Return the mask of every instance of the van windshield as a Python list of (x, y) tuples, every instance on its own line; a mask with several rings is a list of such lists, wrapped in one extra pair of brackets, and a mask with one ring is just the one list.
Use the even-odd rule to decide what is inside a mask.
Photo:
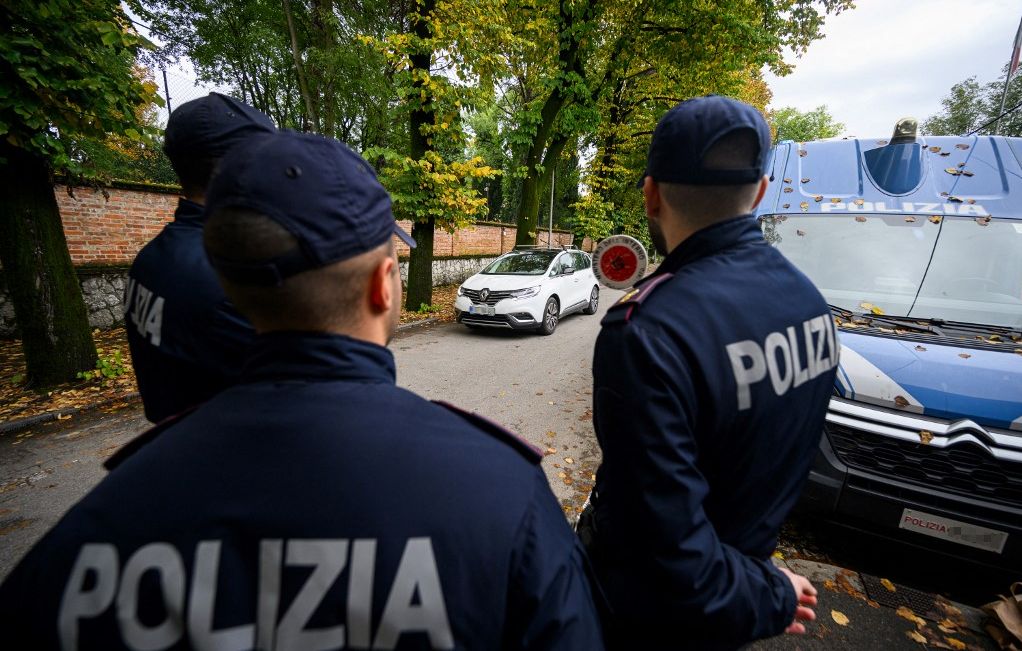
[(856, 312), (868, 311), (863, 302), (877, 307), (888, 315), (973, 323), (1022, 329), (1022, 220), (916, 216), (862, 213), (858, 214), (788, 215), (765, 216), (761, 221), (765, 237), (814, 282), (830, 304)]
[(483, 269), (480, 273), (490, 275), (540, 275), (544, 274), (552, 261), (560, 251), (554, 250), (543, 250), (545, 251), (513, 252), (499, 258)]

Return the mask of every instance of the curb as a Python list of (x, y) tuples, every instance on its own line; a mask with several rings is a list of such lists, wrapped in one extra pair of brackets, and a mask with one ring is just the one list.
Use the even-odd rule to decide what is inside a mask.
[[(815, 584), (821, 584), (827, 579), (836, 580), (838, 574), (844, 572), (851, 572), (847, 576), (855, 588), (861, 592), (866, 592), (858, 572), (843, 569), (837, 566), (811, 561), (799, 559), (779, 559), (771, 556), (771, 560), (776, 567), (784, 567), (798, 574), (804, 575)], [(988, 635), (983, 625), (987, 618), (986, 614), (978, 608), (952, 601), (947, 602), (960, 610), (967, 623), (967, 628), (973, 632), (983, 635)]]
[(0, 424), (0, 435), (11, 433), (39, 424), (56, 420), (61, 416), (69, 416), (97, 409), (116, 402), (136, 400), (141, 396), (138, 392), (133, 392), (123, 396), (108, 398), (92, 404), (67, 410), (59, 410), (47, 412)]
[(428, 318), (399, 325), (396, 329), (397, 332), (401, 332), (413, 328), (432, 324), (440, 321), (439, 317), (430, 317)]

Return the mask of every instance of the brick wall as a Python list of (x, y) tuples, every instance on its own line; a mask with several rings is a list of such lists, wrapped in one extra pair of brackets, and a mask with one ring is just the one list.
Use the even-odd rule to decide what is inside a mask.
[(76, 265), (105, 265), (130, 263), (142, 246), (158, 234), (166, 222), (171, 221), (179, 196), (173, 191), (140, 190), (123, 187), (106, 188), (106, 197), (101, 190), (77, 187), (71, 196), (64, 185), (56, 185), (55, 192), (72, 261)]
[[(140, 186), (120, 186), (107, 188), (105, 197), (103, 191), (90, 188), (76, 188), (71, 196), (64, 185), (56, 185), (55, 191), (72, 260), (75, 265), (109, 265), (130, 264), (142, 246), (158, 234), (166, 222), (171, 220), (178, 201), (177, 192), (165, 189), (145, 189)], [(453, 233), (437, 229), (434, 238), (434, 256), (438, 258), (472, 255), (496, 255), (513, 249), (516, 235), (516, 227), (487, 222), (481, 222)], [(572, 244), (573, 236), (569, 232), (554, 230), (554, 246)], [(547, 229), (538, 232), (539, 244), (546, 245), (548, 237)], [(400, 256), (408, 256), (408, 247), (396, 239)], [(402, 226), (409, 234), (413, 228), (409, 221), (401, 221)], [(581, 247), (591, 251), (592, 243), (587, 239)]]

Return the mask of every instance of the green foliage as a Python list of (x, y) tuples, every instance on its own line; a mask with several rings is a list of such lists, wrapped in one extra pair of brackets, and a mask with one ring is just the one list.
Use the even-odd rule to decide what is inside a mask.
[(119, 377), (127, 371), (127, 367), (122, 357), (120, 350), (114, 350), (113, 355), (104, 355), (103, 349), (96, 350), (98, 356), (94, 370), (84, 371), (78, 373), (77, 378), (87, 381), (97, 380), (104, 384), (109, 380)]
[[(965, 135), (994, 120), (1001, 113), (1001, 99), (1004, 88), (1004, 80), (1007, 73), (1007, 65), (998, 80), (980, 86), (974, 76), (953, 85), (949, 93), (941, 100), (942, 108), (940, 112), (927, 118), (921, 125), (921, 132), (930, 135)], [(1001, 119), (999, 135), (1006, 136), (1022, 136), (1022, 110), (1016, 110)], [(1007, 111), (1022, 102), (1022, 74), (1017, 74), (1010, 82), (1003, 110)], [(982, 135), (993, 135), (997, 124), (993, 123), (978, 131)]]
[(769, 112), (769, 121), (775, 133), (775, 142), (786, 140), (792, 140), (798, 142), (821, 140), (838, 136), (846, 128), (843, 123), (836, 122), (830, 114), (825, 105), (821, 105), (812, 110), (802, 112), (793, 107), (785, 107)]
[(81, 167), (71, 154), (68, 137), (89, 137), (102, 139), (113, 133), (134, 142), (146, 142), (154, 130), (138, 123), (135, 114), (137, 107), (162, 102), (157, 95), (155, 84), (147, 83), (134, 74), (132, 68), (136, 55), (150, 44), (131, 30), (118, 0), (7, 0), (0, 4), (0, 24), (5, 25), (4, 37), (0, 41), (0, 60), (7, 71), (0, 92), (0, 135), (13, 145), (43, 157), (58, 171), (79, 172)]
[(421, 303), (416, 313), (421, 315), (440, 314), (443, 310), (443, 306)]

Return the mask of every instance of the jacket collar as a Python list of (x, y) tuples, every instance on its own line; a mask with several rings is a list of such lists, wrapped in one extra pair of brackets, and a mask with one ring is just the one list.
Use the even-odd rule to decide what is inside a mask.
[(205, 221), (206, 217), (204, 207), (199, 204), (182, 197), (180, 198), (174, 214), (174, 222), (180, 224), (193, 225), (201, 227)]
[(252, 382), (268, 380), (344, 380), (361, 382), (395, 384), (396, 380), (396, 369), (393, 355), (387, 348), (343, 335), (306, 332), (274, 332), (257, 335), (248, 354), (242, 373), (241, 382)]
[(681, 243), (667, 255), (654, 273), (646, 277), (643, 282), (663, 273), (674, 273), (687, 264), (739, 244), (760, 241), (765, 241), (758, 223), (752, 214), (746, 214), (720, 222), (699, 230)]

